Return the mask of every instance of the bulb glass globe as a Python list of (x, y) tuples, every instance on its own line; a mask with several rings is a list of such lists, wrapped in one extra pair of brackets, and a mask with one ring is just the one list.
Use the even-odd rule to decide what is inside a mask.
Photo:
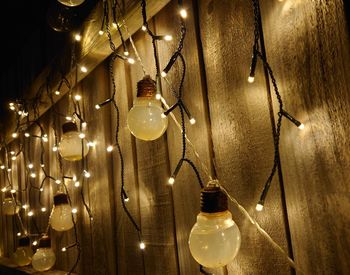
[(30, 246), (30, 241), (29, 237), (24, 237), (19, 240), (19, 244), (15, 252), (11, 255), (12, 261), (18, 265), (19, 266), (25, 266), (30, 264), (32, 260), (33, 252)]
[(3, 202), (2, 206), (2, 210), (5, 215), (14, 215), (18, 213), (20, 209), (20, 207), (21, 206), (17, 205), (16, 200), (11, 197), (6, 197)]
[[(88, 154), (89, 150), (89, 147), (85, 138), (81, 138), (79, 133), (75, 124), (71, 122), (70, 122), (63, 124), (63, 133), (62, 138), (59, 144), (58, 149), (60, 154), (65, 160), (72, 161), (77, 161), (82, 159), (83, 155), (82, 154), (82, 150), (84, 153), (84, 157)], [(82, 146), (82, 142), (83, 144), (83, 149)]]
[(59, 0), (57, 1), (66, 6), (73, 7), (77, 6), (82, 4), (85, 0)]
[(44, 236), (44, 237), (40, 239), (38, 248), (32, 259), (32, 265), (34, 269), (40, 272), (46, 271), (50, 269), (54, 266), (56, 259), (54, 251), (51, 248), (51, 240), (48, 236)]
[(72, 218), (72, 209), (70, 205), (68, 203), (68, 199), (66, 194), (60, 193), (54, 196), (54, 208), (51, 216), (50, 223), (52, 228), (57, 231), (66, 231), (70, 229), (74, 226)]
[(197, 222), (192, 228), (189, 239), (189, 245), (190, 251), (195, 260), (202, 265), (209, 268), (216, 268), (224, 266), (231, 262), (235, 257), (239, 250), (241, 242), (241, 236), (238, 227), (232, 219), (232, 214), (228, 211), (222, 211), (224, 212), (212, 213), (205, 213), (201, 212), (197, 217)]

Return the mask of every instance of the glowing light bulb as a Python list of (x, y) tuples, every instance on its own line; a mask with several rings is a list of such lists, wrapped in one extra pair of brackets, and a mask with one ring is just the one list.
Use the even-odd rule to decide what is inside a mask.
[(125, 200), (123, 201), (128, 202), (130, 200), (129, 197), (127, 197), (123, 199)]
[(13, 262), (17, 264), (19, 266), (25, 266), (30, 264), (32, 260), (32, 256), (33, 254), (32, 250), (30, 246), (30, 240), (28, 236), (26, 236), (19, 239), (19, 243), (17, 248), (15, 252), (13, 253), (11, 257)]
[(147, 247), (146, 246), (144, 242), (142, 240), (139, 245), (140, 249), (143, 250)]
[(0, 167), (3, 171), (5, 169), (5, 165), (1, 165)]
[(74, 97), (76, 101), (80, 101), (82, 97), (81, 95), (75, 95)]
[(35, 270), (41, 272), (49, 270), (53, 267), (56, 261), (56, 257), (54, 252), (51, 248), (51, 241), (49, 237), (45, 236), (40, 239), (38, 248), (32, 259), (32, 265)]
[(15, 155), (15, 152), (14, 151), (10, 151), (11, 156), (12, 155)]
[(117, 23), (113, 22), (112, 25), (115, 29), (116, 28), (118, 27)]
[(27, 215), (30, 217), (34, 215), (34, 212), (33, 211), (29, 211)]
[(85, 138), (85, 134), (84, 133), (80, 133), (79, 136), (79, 138), (84, 139)]
[(196, 122), (195, 118), (192, 117), (189, 121), (191, 125), (194, 125)]
[(83, 126), (81, 127), (85, 129), (87, 126), (87, 122), (82, 122), (81, 126)]
[(15, 188), (14, 190), (13, 188), (10, 192), (10, 193), (15, 194), (16, 192)]
[(18, 133), (12, 133), (12, 137), (15, 138), (19, 137), (18, 136)]
[(98, 35), (103, 35), (104, 33), (103, 29), (102, 31), (101, 29), (98, 33), (100, 34)]
[(56, 152), (58, 149), (57, 145), (56, 147), (55, 145), (52, 149), (53, 152)]
[(4, 215), (15, 215), (15, 214), (19, 213), (20, 207), (16, 201), (16, 197), (15, 194), (12, 195), (8, 193), (6, 194), (5, 195), (5, 199), (3, 200), (2, 207), (2, 211)]
[(162, 70), (161, 75), (163, 78), (166, 77), (167, 73), (163, 71)]
[(74, 184), (75, 187), (79, 187), (80, 186), (80, 182), (78, 181), (77, 180)]
[(19, 232), (18, 231), (17, 236), (21, 236), (21, 232)]
[(15, 110), (15, 107), (14, 106), (10, 106), (11, 111), (12, 110)]
[(23, 209), (27, 209), (29, 206), (30, 205), (25, 204), (23, 205), (22, 206)]
[(36, 178), (36, 173), (32, 172), (30, 175), (31, 178)]
[(0, 190), (4, 193), (7, 191), (7, 188), (5, 187)]
[(141, 29), (142, 31), (146, 31), (147, 29), (145, 25), (142, 25)]
[(86, 178), (90, 178), (91, 176), (91, 174), (87, 171), (84, 170), (84, 175)]
[(67, 248), (66, 250), (66, 247), (64, 247), (60, 250), (63, 252), (66, 252)]
[(227, 198), (225, 194), (221, 192), (220, 188), (215, 186), (208, 186), (203, 189), (201, 193), (201, 211), (197, 216), (197, 221), (191, 231), (189, 238), (189, 245), (190, 251), (194, 259), (200, 264), (205, 267), (212, 268), (218, 268), (226, 265), (234, 259), (239, 250), (241, 242), (241, 236), (238, 227), (232, 219), (232, 215), (227, 209)]
[(57, 1), (66, 6), (73, 7), (81, 5), (85, 0), (59, 0)]
[(127, 116), (127, 124), (130, 131), (136, 138), (147, 141), (154, 140), (158, 138), (163, 135), (167, 128), (168, 124), (168, 118), (162, 118), (161, 115), (164, 111), (161, 105), (161, 102), (155, 99), (156, 90), (155, 83), (147, 74), (142, 80), (138, 82), (137, 87), (137, 98), (135, 99), (133, 107), (130, 110)]
[(32, 244), (34, 246), (35, 246), (39, 243), (37, 241), (33, 241)]
[(41, 212), (46, 212), (47, 211), (46, 207), (42, 207), (41, 210)]
[(16, 160), (16, 156), (12, 156), (11, 158), (12, 160)]
[(124, 55), (127, 56), (129, 56), (129, 52), (128, 51), (124, 51)]
[(45, 191), (44, 190), (41, 186), (40, 191), (41, 192)]
[(175, 180), (173, 177), (171, 177), (168, 179), (168, 183), (171, 185), (174, 184)]
[(72, 211), (73, 214), (76, 214), (78, 212), (77, 208), (73, 208)]
[(89, 142), (86, 144), (90, 147), (95, 147), (96, 146), (96, 142)]
[(108, 151), (106, 152), (112, 152), (113, 150), (113, 146), (111, 145), (109, 145), (106, 150)]
[(14, 106), (14, 104), (15, 103), (11, 102), (9, 104), (10, 108), (12, 106)]
[(98, 110), (102, 107), (98, 104), (96, 104), (95, 107), (96, 110)]
[(179, 11), (181, 17), (183, 18), (187, 18), (188, 15), (186, 9), (181, 9), (180, 12)]
[(305, 127), (306, 126), (302, 123), (297, 127), (301, 130), (303, 130)]
[(61, 184), (61, 180), (58, 179), (56, 180), (55, 181), (56, 184)]
[(161, 94), (157, 93), (156, 95), (156, 99), (159, 100), (162, 98)]
[(264, 206), (262, 205), (264, 204), (258, 203), (256, 206), (256, 211), (262, 211)]
[(165, 35), (164, 38), (164, 40), (169, 41), (170, 41), (174, 38), (170, 35)]
[(55, 95), (60, 95), (60, 91), (58, 90), (56, 90), (55, 93)]
[(128, 58), (127, 61), (128, 59), (128, 63), (133, 64), (135, 63), (135, 60), (132, 58)]
[(255, 79), (253, 76), (249, 76), (248, 79), (248, 81), (249, 83), (253, 83)]
[(13, 170), (10, 168), (8, 168), (7, 171), (10, 172)]
[(68, 198), (66, 194), (62, 193), (59, 193), (54, 196), (54, 206), (52, 214), (50, 219), (50, 223), (52, 228), (57, 231), (66, 231), (70, 229), (74, 226), (71, 213), (72, 213), (72, 209), (70, 205), (68, 203)]
[(86, 73), (88, 71), (86, 67), (85, 66), (81, 66), (81, 72)]
[(29, 165), (28, 163), (28, 168), (31, 169), (33, 169), (34, 166), (31, 162)]
[(47, 136), (43, 136), (42, 138), (43, 142), (48, 142), (48, 140)]
[[(82, 159), (82, 153), (84, 153), (84, 157), (88, 154), (89, 150), (89, 147), (85, 139), (80, 137), (80, 133), (78, 131), (76, 124), (72, 122), (68, 122), (64, 124), (63, 123), (62, 129), (63, 133), (62, 138), (59, 144), (59, 148), (58, 149), (60, 154), (65, 160), (72, 161), (77, 161)], [(82, 151), (82, 144), (83, 143), (84, 148)]]
[(40, 167), (43, 168), (46, 166), (44, 164), (40, 164)]
[(76, 41), (81, 41), (81, 37), (82, 38), (80, 34), (76, 34), (74, 37)]

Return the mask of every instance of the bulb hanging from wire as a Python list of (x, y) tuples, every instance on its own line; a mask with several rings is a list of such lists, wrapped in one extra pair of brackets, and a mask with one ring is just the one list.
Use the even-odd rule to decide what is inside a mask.
[(191, 254), (198, 263), (205, 267), (212, 268), (216, 268), (224, 266), (231, 262), (235, 257), (239, 250), (241, 242), (241, 235), (238, 227), (232, 219), (232, 215), (228, 210), (227, 197), (220, 189), (220, 188), (214, 185), (209, 185), (201, 190), (201, 211), (197, 216), (197, 221), (191, 231), (189, 239), (189, 246)]
[(127, 117), (127, 124), (130, 131), (136, 138), (147, 141), (154, 140), (158, 138), (163, 135), (166, 130), (168, 125), (168, 121), (167, 117), (162, 117), (163, 109), (160, 101), (156, 99), (156, 88), (155, 81), (151, 79), (149, 75), (146, 75), (142, 80), (137, 83), (137, 98), (135, 99), (133, 107), (130, 110)]
[(25, 266), (31, 264), (33, 252), (30, 246), (30, 240), (28, 236), (23, 236), (25, 237), (21, 237), (19, 240), (18, 246), (16, 250), (12, 255), (11, 257), (13, 262), (17, 264), (19, 266)]
[(66, 231), (70, 229), (74, 226), (72, 218), (72, 209), (70, 205), (68, 203), (68, 198), (67, 194), (61, 193), (59, 193), (54, 196), (54, 208), (51, 216), (50, 223), (52, 228), (57, 231)]
[(32, 265), (34, 269), (40, 272), (46, 271), (51, 269), (54, 265), (56, 261), (56, 257), (54, 252), (51, 247), (51, 240), (48, 236), (44, 236), (40, 239), (38, 248), (32, 259)]
[(63, 133), (62, 138), (59, 144), (58, 149), (60, 154), (65, 160), (72, 161), (76, 161), (80, 160), (87, 155), (89, 151), (89, 147), (85, 138), (85, 134), (79, 133), (76, 124), (72, 122), (67, 122), (62, 125), (62, 129)]

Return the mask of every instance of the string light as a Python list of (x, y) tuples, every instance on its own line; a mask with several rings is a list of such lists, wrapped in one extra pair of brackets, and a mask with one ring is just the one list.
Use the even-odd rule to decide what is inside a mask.
[(12, 137), (15, 138), (19, 137), (18, 136), (18, 133), (12, 133)]
[(34, 165), (31, 163), (29, 163), (28, 166), (29, 169), (33, 169)]
[(74, 184), (75, 187), (79, 187), (80, 186), (80, 182), (78, 181), (77, 180)]
[(30, 217), (34, 215), (34, 212), (33, 211), (29, 211), (27, 215)]
[(16, 156), (12, 156), (11, 158), (12, 160), (16, 160), (17, 157)]
[(17, 193), (16, 192), (16, 190), (15, 189), (11, 189), (10, 193), (11, 192), (13, 194)]
[(23, 207), (21, 208), (25, 209), (29, 208), (29, 205), (27, 204), (25, 204), (21, 206)]
[(76, 101), (80, 101), (82, 97), (80, 96), (82, 95), (75, 95), (74, 98)]
[(86, 178), (90, 178), (91, 176), (91, 175), (88, 171), (84, 170), (84, 175)]
[(179, 10), (181, 11), (179, 12), (181, 17), (184, 19), (187, 18), (188, 14), (187, 15), (187, 10), (183, 8)]
[(143, 250), (147, 247), (146, 246), (144, 242), (142, 240), (139, 245), (140, 249)]
[(147, 31), (147, 27), (144, 25), (142, 25), (141, 30), (143, 31)]
[(5, 187), (0, 190), (4, 193), (7, 191), (7, 188)]
[(101, 103), (95, 105), (95, 109), (98, 110), (102, 107), (111, 102), (112, 100), (112, 98), (108, 98), (108, 99)]
[(72, 211), (73, 214), (76, 214), (78, 212), (77, 209), (78, 208), (73, 208)]
[(135, 63), (135, 60), (132, 58), (127, 58), (128, 63), (133, 64)]
[(31, 178), (36, 178), (36, 173), (32, 172), (30, 175)]
[(84, 66), (81, 66), (80, 70), (82, 71), (80, 72), (87, 73), (88, 69)]
[(66, 247), (64, 247), (60, 250), (63, 252), (66, 252), (67, 248), (66, 250)]
[(93, 142), (89, 142), (86, 144), (90, 147), (95, 147), (96, 146), (96, 142), (92, 141)]
[(75, 37), (75, 40), (79, 42), (80, 40), (81, 42), (82, 36), (79, 34), (75, 34), (74, 39)]
[(83, 129), (85, 129), (87, 126), (87, 122), (83, 121), (85, 122), (81, 122), (83, 123), (81, 124)]
[(61, 180), (57, 179), (56, 181), (55, 179), (55, 183), (59, 185), (60, 183), (61, 185)]
[(3, 171), (5, 169), (5, 165), (1, 165), (0, 167)]
[(256, 206), (256, 211), (262, 211), (264, 206), (263, 205), (262, 203), (258, 203)]
[(115, 146), (109, 145), (106, 150), (108, 151), (106, 152), (112, 152), (114, 147)]
[(35, 246), (39, 243), (37, 242), (36, 240), (32, 242), (32, 245)]
[(39, 190), (41, 192), (45, 191), (44, 190), (42, 186)]
[(40, 164), (40, 167), (43, 168), (46, 166), (44, 164)]
[(60, 91), (58, 90), (56, 90), (55, 93), (55, 95), (60, 95)]
[(23, 135), (28, 138), (29, 136), (30, 138), (30, 134), (27, 132)]
[(10, 168), (8, 168), (7, 171), (10, 172), (13, 170)]
[(281, 113), (282, 113), (282, 115), (292, 122), (294, 124), (301, 130), (303, 130), (305, 127), (305, 125), (296, 119), (288, 113), (287, 112), (283, 110)]
[(85, 134), (84, 133), (80, 133), (79, 136), (79, 138), (84, 139), (85, 138)]
[(47, 211), (46, 207), (42, 207), (41, 210), (41, 212), (46, 212)]
[(11, 156), (12, 155), (15, 155), (15, 151), (10, 151)]
[(19, 232), (15, 235), (20, 236), (22, 235), (21, 232)]
[(55, 145), (54, 147), (53, 145), (52, 151), (54, 152), (58, 151), (58, 147)]
[(101, 36), (105, 33), (104, 32), (103, 30), (99, 30), (98, 34), (99, 32), (99, 36), (100, 34)]

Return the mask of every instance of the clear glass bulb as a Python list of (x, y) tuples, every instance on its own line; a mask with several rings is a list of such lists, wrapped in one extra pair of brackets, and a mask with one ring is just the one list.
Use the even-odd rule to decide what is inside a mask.
[(5, 215), (14, 215), (18, 213), (20, 209), (20, 206), (16, 204), (16, 200), (10, 197), (11, 198), (5, 198), (2, 205), (2, 210)]
[(222, 211), (224, 212), (208, 213), (200, 212), (197, 216), (197, 222), (192, 228), (189, 239), (189, 245), (190, 251), (193, 257), (197, 262), (205, 267), (212, 268), (216, 268), (224, 266), (231, 262), (235, 257), (239, 250), (241, 242), (241, 235), (238, 227), (232, 219), (232, 214), (228, 211)]
[(31, 264), (33, 252), (30, 246), (21, 246), (16, 249), (16, 250), (12, 255), (12, 261), (18, 265), (19, 266), (25, 266)]
[(72, 7), (77, 6), (82, 4), (85, 0), (59, 0), (57, 1), (66, 6)]
[(84, 157), (88, 154), (89, 150), (89, 146), (87, 144), (86, 140), (79, 137), (80, 133), (77, 131), (71, 131), (63, 134), (62, 137), (60, 144), (59, 142), (59, 147), (58, 149), (60, 154), (65, 160), (72, 161), (77, 161), (82, 159), (82, 142), (83, 140), (84, 150)]
[(70, 205), (66, 203), (63, 204), (55, 205), (53, 211), (50, 221), (51, 226), (54, 230), (59, 231), (66, 231), (70, 229), (74, 226), (72, 218), (72, 209)]
[(137, 97), (134, 101), (134, 105), (130, 110), (127, 116), (127, 124), (130, 131), (136, 138), (147, 141), (154, 140), (158, 138), (163, 135), (167, 128), (168, 124), (168, 117), (163, 118), (161, 116), (164, 111), (159, 100), (156, 100), (153, 96), (152, 98), (144, 97)]
[(46, 271), (50, 269), (54, 266), (56, 259), (54, 252), (50, 247), (45, 247), (43, 248), (38, 248), (32, 259), (32, 265), (35, 270), (42, 272), (42, 271)]

